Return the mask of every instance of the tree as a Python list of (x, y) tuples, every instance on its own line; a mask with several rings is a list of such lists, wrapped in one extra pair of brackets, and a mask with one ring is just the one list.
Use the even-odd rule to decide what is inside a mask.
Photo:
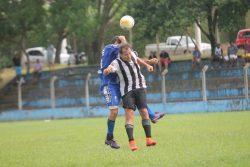
[[(217, 42), (216, 34), (216, 30), (217, 24), (224, 30), (230, 31), (234, 31), (240, 27), (244, 26), (244, 19), (249, 8), (250, 2), (247, 0), (222, 0), (224, 1), (218, 0), (208, 0), (204, 1), (185, 1), (187, 7), (188, 5), (189, 9), (189, 13), (190, 15), (195, 21), (200, 28), (202, 32), (209, 40), (211, 44), (211, 51), (212, 55), (214, 54), (214, 50)], [(199, 22), (205, 20), (206, 18), (207, 24), (207, 31), (206, 28)]]
[(174, 34), (176, 31), (180, 34), (185, 34), (188, 27), (192, 26), (195, 21), (199, 27), (203, 34), (207, 37), (211, 44), (212, 49), (210, 53), (214, 53), (215, 45), (217, 41), (216, 36), (216, 28), (218, 23), (219, 27), (226, 31), (237, 31), (240, 27), (244, 27), (244, 19), (248, 10), (249, 10), (250, 2), (249, 0), (205, 0), (201, 1), (197, 0), (160, 0), (156, 2), (144, 0), (137, 0), (131, 1), (128, 8), (136, 19), (137, 20), (137, 26), (144, 27), (142, 34), (138, 33), (144, 38), (153, 38), (156, 33), (160, 33), (164, 38), (166, 36), (163, 34)]
[(104, 41), (105, 34), (107, 30), (108, 26), (110, 22), (116, 15), (119, 12), (123, 9), (122, 6), (125, 2), (122, 0), (94, 0), (96, 1), (92, 1), (92, 2), (88, 8), (88, 18), (86, 22), (88, 25), (88, 33), (86, 33), (83, 36), (84, 45), (86, 49), (86, 51), (89, 56), (89, 63), (91, 64), (95, 64), (99, 62), (101, 54), (101, 52)]
[(133, 16), (135, 20), (135, 27), (133, 28), (134, 40), (135, 47), (141, 52), (145, 49), (145, 44), (154, 41), (157, 33), (161, 40), (165, 41), (168, 35), (179, 34), (181, 35), (186, 33), (188, 28), (192, 23), (189, 19), (183, 16), (186, 9), (183, 5), (182, 0), (163, 0), (155, 1), (149, 0), (151, 1), (145, 0), (135, 0), (129, 2), (127, 9), (129, 14)]
[[(39, 0), (35, 1), (31, 0), (10, 0), (6, 1), (1, 1), (0, 4), (0, 12), (1, 10), (0, 19), (0, 40), (3, 42), (16, 45), (20, 52), (24, 53), (25, 55), (26, 46), (28, 39), (28, 34), (33, 30), (35, 25), (38, 24), (43, 21), (44, 12), (43, 5), (44, 4), (43, 0)], [(27, 57), (28, 63), (28, 68), (27, 72), (29, 73), (29, 58), (26, 54)], [(14, 11), (19, 11), (17, 12), (12, 12)]]
[(48, 15), (48, 27), (47, 31), (50, 31), (52, 37), (54, 33), (56, 37), (56, 57), (55, 61), (56, 63), (60, 63), (60, 55), (62, 40), (70, 35), (81, 36), (85, 33), (86, 33), (86, 25), (85, 20), (87, 19), (86, 15), (88, 4), (89, 3), (85, 0), (56, 0), (49, 4), (47, 15)]

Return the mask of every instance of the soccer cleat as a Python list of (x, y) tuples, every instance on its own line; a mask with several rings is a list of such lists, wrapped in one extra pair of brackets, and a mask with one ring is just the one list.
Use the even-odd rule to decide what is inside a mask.
[(109, 140), (106, 139), (105, 142), (105, 144), (110, 146), (110, 147), (115, 149), (119, 149), (120, 147), (116, 141), (116, 140), (113, 139)]
[(163, 117), (164, 117), (165, 113), (161, 112), (155, 112), (155, 115), (153, 119), (151, 119), (152, 124), (153, 123), (156, 123), (157, 121)]
[(146, 138), (146, 146), (153, 146), (157, 144), (158, 143), (154, 140), (150, 138)]
[(130, 140), (132, 141), (129, 141), (129, 145), (131, 150), (134, 151), (138, 149), (138, 146), (137, 148), (136, 144), (134, 140)]

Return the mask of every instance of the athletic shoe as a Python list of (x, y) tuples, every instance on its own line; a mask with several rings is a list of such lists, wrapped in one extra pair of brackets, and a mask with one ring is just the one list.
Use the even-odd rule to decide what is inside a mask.
[(120, 147), (116, 141), (116, 140), (113, 139), (109, 140), (106, 139), (105, 142), (105, 144), (110, 146), (110, 147), (115, 149), (119, 149)]
[(138, 149), (138, 146), (137, 148), (136, 144), (134, 140), (130, 140), (132, 141), (129, 141), (129, 145), (131, 150), (134, 151)]
[(164, 117), (165, 113), (161, 112), (155, 112), (155, 115), (153, 119), (151, 119), (152, 124), (153, 123), (156, 123), (157, 121), (163, 117)]
[(146, 138), (146, 146), (152, 146), (156, 145), (157, 142), (154, 140), (150, 138)]

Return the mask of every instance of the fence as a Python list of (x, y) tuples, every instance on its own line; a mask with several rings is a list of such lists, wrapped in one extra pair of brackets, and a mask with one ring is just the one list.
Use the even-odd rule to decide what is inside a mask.
[[(148, 89), (147, 93), (148, 103), (153, 106), (157, 110), (162, 110), (168, 112), (201, 111), (211, 111), (212, 107), (214, 111), (233, 110), (243, 110), (248, 109), (248, 91), (249, 63), (244, 67), (228, 68), (217, 70), (209, 70), (208, 66), (196, 71), (179, 71), (175, 63), (174, 69), (170, 67), (169, 71), (165, 71), (161, 74), (157, 73), (149, 73), (143, 72), (147, 81)], [(20, 84), (19, 89), (12, 91), (12, 94), (8, 95), (11, 99), (15, 98), (21, 100), (18, 104), (19, 109), (26, 111), (31, 109), (35, 114), (36, 109), (43, 109), (44, 113), (46, 109), (51, 108), (55, 111), (63, 110), (63, 108), (77, 108), (81, 108), (81, 113), (85, 115), (98, 115), (99, 111), (108, 109), (105, 106), (103, 97), (99, 94), (99, 79), (97, 73), (97, 67), (92, 67), (90, 68), (76, 69), (70, 74), (65, 71), (61, 71), (55, 75), (58, 77), (51, 76), (49, 73), (44, 73), (41, 82), (34, 86)], [(18, 97), (16, 96), (16, 92), (19, 92)], [(191, 107), (196, 105), (196, 108)], [(10, 110), (15, 110), (15, 107)], [(184, 103), (186, 107), (183, 106)]]

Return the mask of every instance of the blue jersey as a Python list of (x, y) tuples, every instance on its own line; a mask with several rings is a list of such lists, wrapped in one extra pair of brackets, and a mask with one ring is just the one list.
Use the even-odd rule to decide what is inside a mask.
[(119, 84), (118, 77), (116, 73), (111, 73), (108, 75), (107, 76), (103, 75), (103, 70), (107, 68), (111, 63), (114, 60), (118, 57), (119, 48), (118, 45), (109, 44), (104, 47), (102, 54), (100, 66), (100, 70), (98, 72), (99, 75), (101, 80), (101, 85), (100, 89), (102, 90), (102, 89), (105, 85), (112, 84)]

